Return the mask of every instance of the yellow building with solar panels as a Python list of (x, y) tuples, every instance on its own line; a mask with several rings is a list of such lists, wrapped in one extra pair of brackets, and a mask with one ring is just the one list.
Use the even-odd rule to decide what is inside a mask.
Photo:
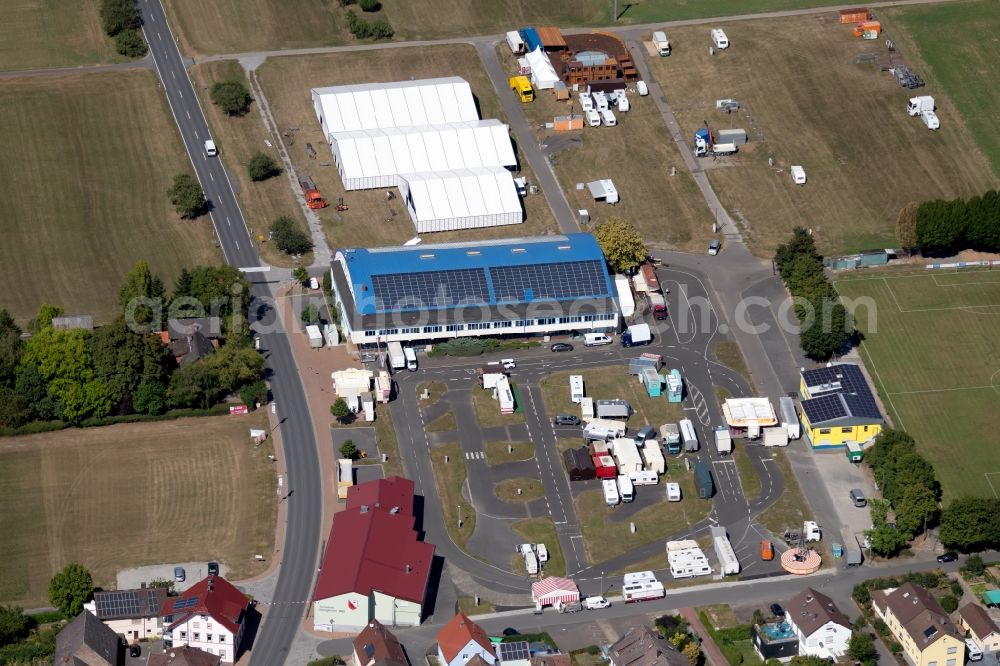
[(885, 422), (876, 402), (874, 395), (862, 371), (857, 365), (843, 363), (802, 371), (800, 380), (801, 418), (804, 431), (813, 449), (824, 449), (846, 447), (850, 441), (861, 445), (868, 442), (881, 432)]

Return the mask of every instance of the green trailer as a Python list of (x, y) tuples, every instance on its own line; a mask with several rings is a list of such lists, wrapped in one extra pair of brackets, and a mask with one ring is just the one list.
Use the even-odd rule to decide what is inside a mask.
[(863, 458), (863, 451), (859, 443), (853, 442), (848, 442), (847, 444), (846, 453), (849, 461), (853, 463), (860, 463)]

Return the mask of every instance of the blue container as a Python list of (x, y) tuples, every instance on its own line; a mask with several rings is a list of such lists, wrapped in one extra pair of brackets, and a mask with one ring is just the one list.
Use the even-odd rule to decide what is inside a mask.
[(526, 50), (529, 52), (534, 51), (542, 47), (542, 42), (534, 26), (520, 29), (520, 34), (526, 45)]

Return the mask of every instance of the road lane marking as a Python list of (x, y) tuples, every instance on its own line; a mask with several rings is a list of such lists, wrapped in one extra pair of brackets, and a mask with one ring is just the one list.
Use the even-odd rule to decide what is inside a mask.
[(178, 87), (178, 95), (182, 98), (183, 98), (183, 94), (181, 90)]
[(210, 171), (209, 175), (211, 180), (214, 182), (214, 176)]
[(158, 40), (161, 41), (162, 41), (162, 36), (160, 32), (158, 30), (157, 34)]
[(241, 249), (239, 247), (238, 241), (234, 239), (234, 241), (233, 241), (235, 245), (237, 250)]
[(176, 77), (174, 72), (172, 71), (170, 71), (172, 79), (176, 80)]
[(186, 115), (189, 120), (191, 120), (191, 116), (189, 111), (185, 111)]
[(226, 217), (227, 225), (230, 226), (231, 226), (231, 221), (229, 217)]

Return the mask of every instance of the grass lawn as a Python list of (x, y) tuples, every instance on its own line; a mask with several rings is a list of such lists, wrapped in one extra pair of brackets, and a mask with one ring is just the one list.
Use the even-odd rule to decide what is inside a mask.
[(4, 207), (4, 241), (0, 246), (0, 262), (5, 289), (4, 305), (21, 323), (32, 317), (43, 302), (59, 305), (70, 314), (92, 314), (97, 324), (115, 317), (119, 285), (136, 261), (144, 258), (170, 288), (181, 267), (220, 261), (221, 253), (214, 249), (214, 231), (207, 215), (193, 221), (178, 219), (165, 194), (175, 174), (191, 169), (155, 74), (147, 70), (101, 74), (0, 80), (0, 143), (6, 147), (8, 168), (0, 192)]
[(929, 92), (932, 88), (942, 90), (950, 97), (943, 103), (934, 99), (945, 109), (943, 123), (954, 107), (976, 139), (979, 146), (989, 159), (995, 176), (1000, 179), (1000, 138), (994, 129), (995, 110), (1000, 104), (1000, 90), (995, 86), (981, 86), (973, 84), (973, 80), (996, 80), (1000, 75), (1000, 41), (996, 37), (1000, 28), (1000, 15), (994, 2), (980, 0), (941, 6), (895, 8), (878, 11), (906, 30), (893, 37), (909, 54), (913, 43), (928, 66), (919, 72), (927, 80)]
[[(711, 503), (698, 500), (694, 484), (693, 473), (676, 473), (661, 478), (665, 481), (676, 481), (680, 483), (684, 500), (680, 502), (667, 503), (662, 486), (641, 487), (638, 492), (656, 492), (663, 498), (655, 504), (640, 510), (627, 519), (612, 521), (615, 509), (605, 505), (603, 492), (598, 489), (581, 492), (575, 496), (575, 505), (590, 563), (596, 564), (620, 555), (630, 550), (654, 541), (668, 537), (703, 519), (709, 512)], [(636, 533), (632, 534), (629, 528), (630, 521), (636, 524)], [(665, 550), (662, 562), (666, 561)]]
[(734, 448), (733, 454), (744, 495), (749, 500), (754, 498), (761, 492), (761, 482), (759, 477), (753, 466), (749, 456), (744, 447)]
[[(444, 382), (428, 382), (419, 384), (416, 388), (416, 392), (418, 397), (418, 403), (421, 408), (425, 409), (435, 404), (443, 397), (447, 390), (447, 388)], [(428, 396), (426, 400), (422, 397), (426, 389)]]
[(458, 610), (468, 616), (470, 616), (493, 613), (496, 610), (492, 603), (484, 599), (480, 599), (479, 605), (477, 606), (473, 597), (460, 597), (458, 600)]
[[(495, 493), (498, 498), (503, 501), (513, 503), (524, 503), (533, 501), (539, 499), (544, 496), (544, 488), (539, 480), (525, 477), (515, 477), (517, 478), (506, 479), (496, 484), (494, 488)], [(516, 493), (519, 488), (523, 493), (519, 495)]]
[(780, 470), (785, 481), (785, 489), (778, 501), (756, 517), (758, 521), (779, 539), (786, 529), (800, 530), (804, 520), (812, 519), (812, 514), (803, 509), (809, 507), (803, 496), (797, 480), (794, 475), (787, 457), (783, 451), (772, 450), (773, 461), (765, 464), (776, 464)]
[[(474, 507), (463, 498), (462, 489), (467, 477), (464, 457), (458, 443), (450, 443), (431, 447), (431, 453), (438, 490), (443, 503), (442, 507), (448, 531), (453, 541), (461, 548), (465, 549), (465, 544), (475, 530), (476, 516)], [(459, 512), (461, 511), (462, 526), (458, 526)], [(449, 463), (444, 463), (445, 455), (449, 456)]]
[[(684, 417), (680, 404), (667, 402), (665, 390), (660, 398), (650, 398), (640, 383), (627, 373), (626, 365), (612, 366), (577, 370), (551, 374), (542, 380), (541, 387), (547, 414), (580, 414), (580, 406), (570, 400), (568, 376), (578, 374), (583, 376), (585, 393), (596, 400), (622, 398), (629, 402), (634, 412), (626, 423), (632, 431), (648, 423), (657, 427), (664, 422), (675, 422)], [(569, 440), (570, 447), (579, 445), (578, 440)]]
[(218, 559), (229, 565), (235, 579), (259, 573), (268, 564), (255, 562), (253, 554), (272, 552), (276, 510), (274, 467), (267, 457), (272, 451), (269, 442), (254, 450), (247, 427), (265, 427), (263, 414), (239, 418), (220, 416), (62, 431), (0, 440), (0, 556), (6, 565), (0, 570), (0, 600), (27, 607), (47, 605), (47, 587), (50, 577), (69, 562), (79, 562), (91, 571), (96, 585), (112, 588), (119, 569), (165, 562)]
[(662, 570), (668, 568), (665, 549), (664, 552), (653, 555), (645, 559), (627, 566), (623, 568), (610, 573), (610, 575), (621, 575), (629, 572), (650, 570), (651, 571)]
[(713, 348), (713, 352), (716, 360), (720, 363), (735, 371), (745, 379), (753, 391), (756, 391), (753, 379), (747, 367), (744, 356), (738, 345), (735, 341), (723, 340), (716, 343)]
[[(997, 380), (1000, 367), (1000, 338), (996, 326), (996, 315), (1000, 310), (1000, 283), (995, 272), (904, 271), (845, 276), (835, 282), (838, 291), (853, 308), (859, 329), (865, 334), (860, 351), (891, 419), (915, 438), (919, 449), (934, 465), (946, 502), (960, 495), (993, 496), (1000, 488), (1000, 453), (993, 438), (982, 434), (995, 431), (995, 415), (1000, 405)], [(870, 299), (868, 308), (859, 305), (862, 298)]]
[[(652, 63), (657, 79), (666, 91), (686, 138), (707, 121), (714, 128), (743, 127), (752, 141), (737, 156), (724, 161), (700, 160), (713, 185), (756, 253), (770, 255), (776, 245), (784, 241), (793, 226), (805, 224), (815, 232), (820, 252), (831, 254), (894, 246), (894, 224), (899, 209), (909, 201), (972, 195), (995, 185), (987, 160), (977, 146), (978, 133), (970, 132), (940, 94), (942, 128), (932, 133), (904, 111), (911, 94), (871, 64), (854, 64), (858, 54), (885, 52), (883, 40), (868, 42), (852, 38), (849, 26), (839, 25), (834, 12), (782, 19), (781, 39), (775, 39), (773, 20), (735, 22), (725, 27), (732, 47), (710, 58), (709, 43), (706, 26), (674, 28), (669, 33), (676, 50), (669, 58), (656, 58)], [(736, 97), (742, 104), (739, 114), (727, 115), (714, 109), (716, 98)], [(788, 169), (793, 164), (805, 166), (809, 182), (804, 186), (793, 185)], [(917, 73), (928, 71), (914, 48), (902, 52)], [(964, 34), (962, 41), (976, 42)]]
[(82, 0), (75, 2), (52, 0), (5, 0), (0, 6), (0, 70), (17, 70), (73, 66), (103, 62), (121, 58), (115, 55), (109, 38), (105, 36), (100, 24), (98, 0)]
[[(582, 132), (561, 132), (552, 137), (544, 125), (558, 115), (568, 115), (571, 109), (580, 114), (579, 100), (557, 101), (551, 91), (539, 91), (535, 101), (522, 107), (540, 143), (552, 143), (572, 136), (581, 139), (574, 147), (556, 152), (550, 159), (572, 210), (587, 209), (591, 215), (591, 227), (612, 216), (622, 217), (632, 222), (647, 242), (689, 250), (703, 251), (711, 236), (712, 214), (683, 163), (677, 147), (670, 137), (659, 111), (650, 97), (631, 96), (632, 110), (623, 114), (615, 112), (618, 123), (617, 127), (585, 127)], [(611, 177), (622, 199), (615, 206), (595, 202), (587, 189), (577, 190), (575, 184)], [(515, 58), (503, 41), (496, 48), (506, 72), (516, 72)], [(677, 168), (675, 176), (669, 176), (672, 165)], [(628, 155), (630, 159), (615, 159), (619, 155)]]
[[(273, 265), (292, 267), (296, 265), (291, 257), (278, 249), (273, 243), (261, 241), (261, 236), (266, 239), (270, 225), (277, 217), (286, 216), (294, 220), (302, 232), (307, 231), (305, 218), (291, 188), (299, 188), (289, 181), (289, 175), (285, 172), (261, 182), (253, 182), (247, 174), (247, 166), (252, 156), (263, 152), (281, 165), (281, 158), (276, 148), (267, 146), (265, 140), (275, 143), (277, 138), (267, 130), (256, 104), (252, 104), (248, 113), (241, 117), (226, 116), (210, 99), (210, 91), (213, 85), (220, 81), (235, 79), (250, 87), (244, 71), (237, 61), (223, 61), (199, 64), (189, 70), (212, 130), (213, 137), (220, 149), (220, 154), (236, 189), (239, 202), (257, 249), (264, 261)], [(312, 253), (307, 253), (299, 263), (308, 267), (312, 262)]]
[(375, 403), (376, 418), (374, 423), (377, 445), (380, 452), (386, 454), (388, 458), (387, 462), (381, 463), (386, 477), (394, 475), (402, 476), (404, 475), (397, 437), (389, 409), (387, 404)]
[[(515, 405), (516, 412), (509, 414), (501, 414), (498, 402), (492, 398), (491, 391), (482, 389), (477, 386), (472, 389), (472, 401), (480, 427), (485, 428), (519, 424), (524, 422), (524, 415), (520, 404)], [(515, 402), (520, 398), (515, 383), (511, 381), (511, 388), (515, 396)]]
[[(483, 118), (503, 118), (496, 92), (481, 65), (474, 48), (468, 45), (444, 45), (440, 46), (277, 58), (269, 59), (258, 71), (258, 77), (279, 128), (299, 128), (285, 144), (294, 164), (311, 166), (314, 179), (330, 202), (342, 195), (350, 210), (339, 214), (331, 207), (318, 212), (331, 247), (369, 247), (399, 245), (415, 236), (415, 228), (400, 198), (387, 201), (384, 189), (345, 192), (311, 102), (309, 90), (313, 87), (458, 75), (469, 82)], [(424, 242), (450, 242), (526, 236), (555, 232), (556, 226), (544, 197), (538, 193), (524, 199), (527, 217), (523, 224), (474, 230), (426, 234)], [(305, 143), (312, 142), (320, 157), (315, 161), (308, 160)], [(518, 159), (522, 167), (521, 175), (536, 181), (523, 157)]]
[(453, 412), (450, 411), (436, 418), (425, 427), (425, 431), (430, 432), (437, 432), (452, 431), (457, 428), (457, 423)]
[[(534, 445), (530, 442), (514, 442), (493, 440), (489, 440), (482, 443), (488, 464), (493, 465), (510, 462), (528, 460), (534, 457)], [(510, 446), (511, 451), (507, 452)]]
[[(530, 518), (513, 523), (510, 528), (526, 542), (533, 543), (541, 543), (545, 545), (550, 559), (543, 566), (544, 574), (554, 576), (562, 576), (566, 574), (565, 562), (558, 539), (555, 526), (551, 518)], [(518, 556), (522, 569), (524, 565), (522, 557)]]

